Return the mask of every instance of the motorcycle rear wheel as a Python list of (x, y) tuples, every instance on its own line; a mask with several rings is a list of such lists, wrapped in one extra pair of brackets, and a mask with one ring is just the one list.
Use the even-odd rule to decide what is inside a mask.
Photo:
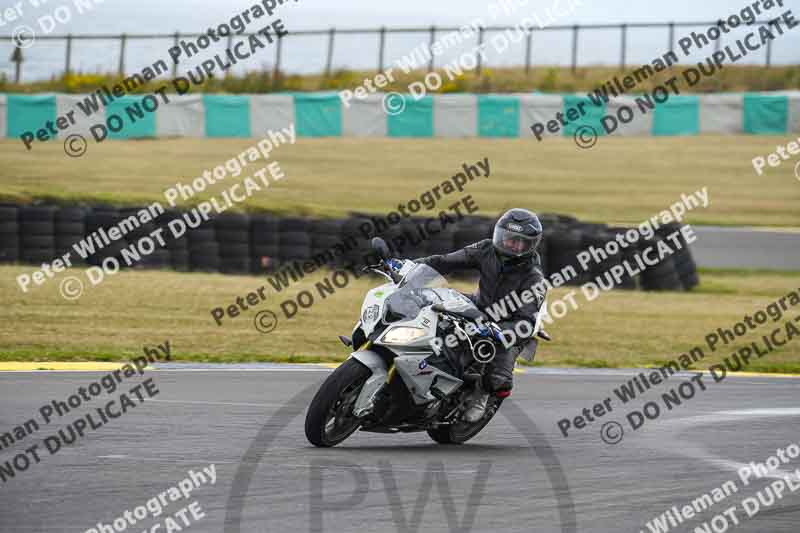
[(306, 436), (310, 443), (318, 447), (332, 447), (342, 442), (360, 427), (361, 421), (352, 414), (353, 407), (362, 387), (371, 374), (370, 369), (354, 358), (350, 358), (341, 365), (329, 375), (315, 395), (308, 409), (305, 421), (305, 430)]
[(503, 398), (499, 398), (495, 396), (491, 395), (488, 400), (487, 411), (486, 415), (479, 421), (471, 424), (470, 423), (462, 422), (452, 425), (442, 426), (432, 429), (428, 429), (427, 432), (431, 439), (440, 444), (462, 444), (473, 438), (483, 430), (493, 418), (495, 414), (503, 402)]

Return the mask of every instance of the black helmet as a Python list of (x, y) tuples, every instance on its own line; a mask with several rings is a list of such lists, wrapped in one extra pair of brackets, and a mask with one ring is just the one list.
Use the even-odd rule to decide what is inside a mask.
[(542, 238), (542, 226), (536, 214), (525, 209), (515, 208), (504, 213), (496, 223), (493, 236), (493, 245), (500, 255), (512, 260), (527, 259), (533, 256)]

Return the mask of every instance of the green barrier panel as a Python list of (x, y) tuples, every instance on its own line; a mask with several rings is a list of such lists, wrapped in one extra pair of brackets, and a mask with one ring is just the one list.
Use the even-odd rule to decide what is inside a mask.
[[(700, 130), (700, 123), (699, 97), (689, 95), (674, 95), (663, 103), (657, 104), (654, 113), (652, 134), (656, 136), (689, 135), (698, 135)], [(643, 107), (649, 111), (648, 107)]]
[(784, 134), (788, 132), (789, 110), (789, 101), (787, 96), (754, 94), (745, 94), (744, 99), (743, 114), (743, 127), (745, 133), (758, 134)]
[(404, 106), (395, 107), (396, 102), (392, 102), (390, 109), (404, 109), (400, 112), (395, 114), (387, 114), (387, 129), (389, 137), (433, 137), (433, 97), (427, 96), (415, 101), (410, 95), (396, 95), (392, 98), (403, 98)]
[(250, 113), (249, 96), (227, 95), (204, 95), (203, 99), (205, 111), (205, 125), (207, 137), (251, 137)]
[[(143, 97), (123, 96), (116, 99), (106, 107), (106, 120), (113, 115), (118, 115), (122, 120), (123, 126), (121, 130), (117, 132), (109, 130), (108, 139), (122, 139), (156, 137), (156, 114), (155, 110), (162, 102), (154, 101), (151, 97), (147, 97), (147, 102), (143, 103)], [(117, 119), (112, 119), (111, 126), (117, 127)], [(148, 109), (154, 111), (148, 113)]]
[(506, 96), (492, 96), (478, 95), (478, 133), (480, 137), (519, 137), (520, 103), (518, 97)]
[[(606, 106), (605, 102), (599, 106), (595, 105), (592, 100), (587, 97), (571, 95), (564, 95), (563, 100), (564, 109), (563, 113), (568, 124), (563, 128), (564, 136), (573, 136), (578, 128), (582, 126), (589, 126), (593, 128), (598, 136), (606, 135), (601, 120), (606, 113)], [(570, 121), (566, 118), (567, 111), (573, 107), (579, 114), (578, 120)], [(580, 102), (584, 102), (583, 106), (584, 114), (580, 116), (581, 108), (577, 107)]]
[(337, 137), (342, 136), (342, 118), (341, 99), (335, 94), (294, 94), (295, 120), (298, 137)]
[[(53, 128), (57, 130), (55, 123), (57, 112), (56, 95), (19, 95), (9, 94), (7, 98), (7, 137), (18, 137), (25, 132), (31, 132), (35, 135), (39, 129), (46, 128), (46, 121), (54, 122)], [(51, 140), (58, 136), (50, 133)]]

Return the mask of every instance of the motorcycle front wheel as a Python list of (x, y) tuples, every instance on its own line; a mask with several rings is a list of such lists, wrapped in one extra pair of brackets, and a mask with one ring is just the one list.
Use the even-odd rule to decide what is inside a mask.
[(356, 359), (350, 358), (341, 365), (325, 380), (313, 399), (308, 409), (305, 421), (305, 430), (306, 436), (310, 443), (319, 447), (332, 447), (342, 442), (359, 428), (361, 421), (353, 415), (353, 407), (364, 384), (371, 374), (370, 370)]
[(487, 411), (482, 419), (474, 423), (461, 422), (451, 425), (445, 425), (432, 429), (427, 430), (428, 435), (436, 442), (440, 444), (463, 444), (474, 437), (483, 430), (485, 426), (489, 423), (503, 402), (503, 398), (499, 398), (491, 394), (488, 400)]

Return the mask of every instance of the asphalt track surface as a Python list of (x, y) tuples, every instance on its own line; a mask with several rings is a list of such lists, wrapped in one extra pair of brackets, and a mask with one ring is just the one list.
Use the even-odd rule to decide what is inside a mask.
[(745, 228), (732, 228), (709, 226), (693, 226), (698, 239), (690, 247), (694, 258), (698, 266), (708, 268), (760, 269), (794, 271), (800, 270), (800, 229), (786, 229), (780, 230)]
[[(800, 380), (758, 377), (729, 377), (634, 432), (626, 425), (625, 414), (689, 378), (679, 375), (623, 407), (612, 391), (633, 374), (623, 371), (537, 369), (517, 376), (513, 397), (481, 435), (464, 446), (435, 445), (424, 433), (397, 435), (357, 433), (337, 449), (317, 449), (307, 444), (302, 425), (309, 398), (330, 370), (314, 367), (278, 367), (261, 370), (148, 371), (160, 393), (51, 457), (46, 452), (41, 461), (0, 486), (0, 530), (4, 532), (85, 532), (100, 522), (107, 524), (186, 477), (187, 471), (215, 465), (218, 481), (198, 488), (189, 499), (169, 504), (159, 519), (149, 518), (125, 530), (142, 532), (191, 501), (197, 500), (207, 517), (181, 530), (192, 532), (330, 531), (335, 532), (451, 531), (624, 532), (650, 531), (644, 524), (673, 506), (682, 506), (728, 481), (735, 481), (740, 490), (672, 531), (689, 531), (735, 504), (742, 522), (728, 531), (770, 533), (797, 532), (800, 519), (800, 491), (785, 494), (777, 503), (748, 520), (739, 502), (775, 480), (763, 478), (744, 488), (736, 472), (743, 463), (761, 461), (800, 439), (798, 431)], [(99, 377), (100, 373), (0, 373), (0, 430), (5, 431), (35, 415), (40, 407), (54, 399), (63, 399)], [(612, 396), (612, 412), (564, 438), (557, 427), (558, 419), (573, 416)], [(0, 452), (1, 463), (109, 398), (105, 395)], [(602, 422), (620, 421), (626, 433), (617, 445), (606, 444), (599, 436)], [(799, 458), (781, 467), (789, 473), (800, 467)]]

